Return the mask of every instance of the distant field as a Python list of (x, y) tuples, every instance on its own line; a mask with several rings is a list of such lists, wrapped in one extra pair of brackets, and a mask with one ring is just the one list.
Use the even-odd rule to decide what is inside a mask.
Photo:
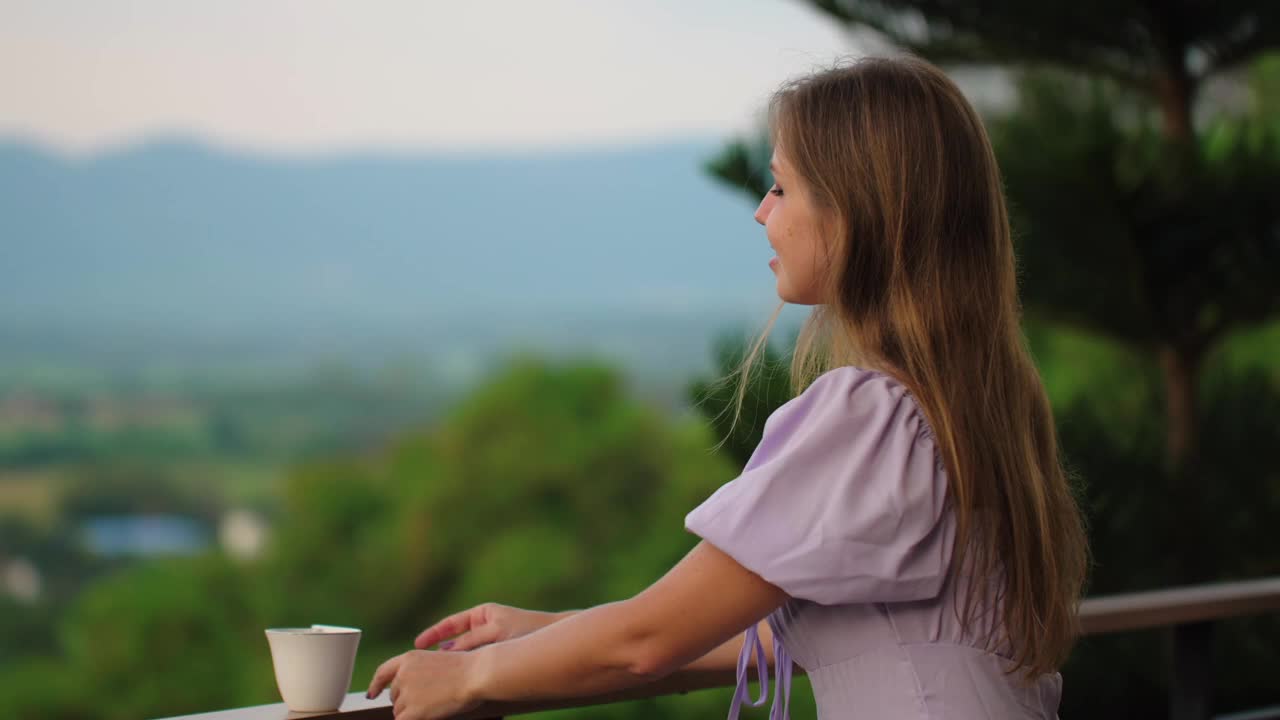
[(65, 470), (60, 468), (34, 470), (0, 469), (0, 515), (16, 515), (32, 520), (41, 526), (47, 526), (54, 521), (58, 502), (65, 478)]
[(237, 382), (235, 377), (179, 383), (135, 378), (125, 380), (102, 373), (45, 373), (42, 380), (0, 369), (0, 518), (15, 515), (52, 531), (66, 505), (76, 514), (128, 512), (181, 512), (209, 516), (240, 506), (271, 512), (279, 482), (291, 465), (305, 458), (358, 451), (429, 419), (440, 410), (440, 394), (432, 387), (344, 375), (282, 377), (274, 382)]
[[(139, 465), (147, 474), (165, 479), (178, 489), (215, 498), (220, 507), (251, 507), (267, 511), (273, 504), (278, 482), (289, 469), (284, 463), (228, 459), (181, 462), (161, 461)], [(61, 500), (74, 481), (95, 477), (97, 470), (92, 464), (86, 465), (69, 463), (34, 469), (0, 468), (0, 516), (17, 515), (45, 526), (54, 521)]]

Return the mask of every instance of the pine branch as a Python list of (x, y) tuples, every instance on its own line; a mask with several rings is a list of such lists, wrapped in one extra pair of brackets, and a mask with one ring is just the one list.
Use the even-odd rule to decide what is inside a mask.
[(1195, 74), (1197, 78), (1240, 65), (1263, 52), (1280, 47), (1280, 4), (1233, 0), (1214, 2), (1210, 0), (1045, 0), (1034, 2), (1002, 0), (807, 0), (808, 4), (842, 25), (871, 27), (896, 45), (940, 64), (1051, 65), (1089, 74), (1106, 76), (1132, 86), (1149, 88), (1165, 74), (1180, 74), (1196, 51), (1210, 61)]

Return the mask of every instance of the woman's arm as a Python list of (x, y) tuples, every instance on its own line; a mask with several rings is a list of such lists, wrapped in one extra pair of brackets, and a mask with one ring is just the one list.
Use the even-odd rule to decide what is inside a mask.
[(710, 544), (701, 541), (672, 571), (634, 598), (585, 610), (522, 638), (477, 649), (467, 691), (471, 701), (543, 699), (592, 695), (648, 683), (700, 660), (718, 667), (735, 667), (737, 658), (731, 644), (741, 632), (784, 602), (787, 594), (748, 570)]
[(390, 683), (397, 711), (420, 717), (446, 717), (485, 701), (542, 700), (591, 696), (647, 684), (683, 668), (693, 673), (701, 667), (735, 668), (742, 632), (787, 600), (786, 593), (737, 563), (733, 558), (703, 541), (656, 583), (631, 599), (584, 610), (527, 635), (462, 653), (412, 651), (387, 661), (376, 672), (369, 691), (375, 695)]

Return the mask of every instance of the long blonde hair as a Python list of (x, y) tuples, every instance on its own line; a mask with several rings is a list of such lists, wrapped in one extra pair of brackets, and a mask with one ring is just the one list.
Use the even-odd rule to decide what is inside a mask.
[[(1059, 454), (1051, 408), (1021, 331), (1014, 251), (998, 166), (981, 120), (953, 82), (936, 67), (913, 57), (864, 58), (790, 82), (776, 93), (770, 105), (770, 134), (823, 212), (829, 249), (825, 304), (816, 306), (800, 332), (792, 362), (792, 383), (797, 393), (828, 368), (851, 365), (887, 372), (907, 387), (931, 424), (948, 476), (948, 498), (956, 517), (956, 545), (952, 566), (978, 578), (999, 578), (1001, 583), (970, 583), (961, 605), (961, 621), (969, 624), (976, 608), (999, 604), (1001, 625), (1017, 669), (1028, 679), (1060, 667), (1078, 634), (1077, 609), (1090, 561), (1083, 521)], [(772, 320), (740, 366), (735, 418), (740, 412), (754, 360), (766, 343)]]

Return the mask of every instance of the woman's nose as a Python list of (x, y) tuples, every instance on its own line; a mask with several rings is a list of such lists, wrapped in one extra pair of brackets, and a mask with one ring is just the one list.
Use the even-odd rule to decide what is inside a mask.
[(768, 217), (770, 206), (770, 199), (768, 195), (762, 200), (754, 214), (754, 218), (760, 225), (765, 225)]

